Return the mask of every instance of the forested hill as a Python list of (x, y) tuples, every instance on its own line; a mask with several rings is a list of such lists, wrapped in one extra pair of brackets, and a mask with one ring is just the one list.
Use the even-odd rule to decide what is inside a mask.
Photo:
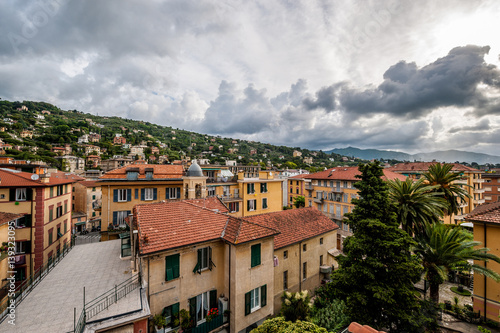
[[(4, 131), (0, 133), (6, 155), (25, 160), (42, 160), (56, 167), (61, 168), (60, 160), (56, 159), (57, 154), (51, 151), (53, 147), (63, 147), (66, 143), (71, 146), (73, 155), (86, 158), (90, 153), (85, 153), (85, 144), (78, 143), (78, 139), (86, 134), (98, 134), (101, 138), (96, 142), (87, 143), (100, 148), (102, 161), (117, 156), (128, 156), (131, 147), (138, 145), (147, 146), (144, 150), (146, 160), (153, 154), (158, 162), (158, 156), (168, 156), (169, 161), (180, 159), (184, 156), (209, 159), (211, 163), (225, 164), (225, 160), (237, 160), (243, 164), (261, 163), (261, 166), (283, 168), (303, 168), (315, 171), (338, 165), (342, 156), (334, 153), (327, 154), (321, 151), (312, 151), (296, 147), (276, 146), (271, 144), (207, 135), (155, 124), (116, 117), (103, 117), (72, 110), (64, 111), (49, 103), (25, 101), (21, 102), (0, 101), (0, 126)], [(126, 144), (114, 144), (113, 139), (118, 134), (126, 139)], [(360, 160), (340, 163), (345, 164), (356, 165)], [(301, 156), (293, 157), (294, 151), (300, 152)], [(313, 158), (311, 163), (303, 160), (308, 157)], [(150, 163), (156, 163), (152, 157)]]

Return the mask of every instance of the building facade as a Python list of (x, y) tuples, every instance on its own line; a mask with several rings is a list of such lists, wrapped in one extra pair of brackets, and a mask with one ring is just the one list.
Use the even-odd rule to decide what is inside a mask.
[(483, 187), (484, 189), (484, 197), (485, 203), (489, 203), (496, 202), (500, 201), (500, 173), (482, 173), (482, 179), (484, 179)]

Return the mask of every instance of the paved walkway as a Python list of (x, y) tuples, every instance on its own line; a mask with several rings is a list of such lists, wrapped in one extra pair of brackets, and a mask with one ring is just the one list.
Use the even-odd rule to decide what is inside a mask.
[(0, 326), (0, 332), (19, 332), (26, 333), (33, 332), (48, 333), (73, 331), (74, 308), (77, 308), (77, 318), (81, 314), (83, 303), (83, 289), (85, 285), (87, 302), (99, 296), (131, 276), (130, 260), (120, 260), (120, 240), (114, 240), (105, 242), (75, 246), (49, 274), (39, 284), (16, 309), (16, 326), (11, 325), (5, 320)]

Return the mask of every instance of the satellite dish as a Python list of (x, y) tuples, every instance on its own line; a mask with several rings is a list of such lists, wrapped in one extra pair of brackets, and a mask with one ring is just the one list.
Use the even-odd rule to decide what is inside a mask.
[(31, 174), (31, 179), (35, 181), (39, 179), (39, 175), (35, 174), (33, 174), (32, 176)]

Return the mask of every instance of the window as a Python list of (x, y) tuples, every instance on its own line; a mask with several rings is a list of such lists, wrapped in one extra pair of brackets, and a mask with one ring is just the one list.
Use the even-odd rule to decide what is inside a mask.
[(296, 181), (296, 185), (298, 186), (299, 185), (299, 181)]
[(30, 227), (31, 225), (31, 215), (28, 214), (20, 218), (16, 219), (15, 223), (15, 227), (18, 228)]
[[(92, 190), (94, 193), (96, 191), (96, 187), (93, 187)], [(74, 191), (74, 190), (73, 189), (73, 191)]]
[(283, 274), (283, 290), (287, 290), (288, 288), (288, 271), (284, 271)]
[(263, 198), (262, 201), (262, 209), (267, 209), (268, 207), (267, 202), (267, 198)]
[(303, 244), (303, 252), (306, 252), (307, 250), (307, 244)]
[(211, 247), (205, 247), (197, 250), (197, 263), (193, 270), (193, 273), (196, 273), (201, 274), (202, 271), (207, 269), (212, 270), (215, 265), (212, 260), (212, 251)]
[(263, 286), (256, 288), (245, 294), (245, 316), (263, 307), (267, 304), (267, 285), (263, 285)]
[(247, 194), (254, 194), (255, 192), (254, 183), (251, 183), (247, 184)]
[(166, 326), (168, 326), (172, 327), (173, 322), (177, 319), (178, 319), (179, 313), (180, 304), (179, 303), (175, 303), (175, 304), (165, 307), (162, 314), (165, 318), (166, 322)]
[(346, 214), (348, 213), (348, 208), (349, 210), (348, 206), (344, 206), (343, 209), (343, 213)]
[(15, 245), (15, 253), (18, 254), (30, 253), (31, 251), (30, 247), (31, 243), (28, 241), (23, 241), (19, 242), (16, 242)]
[(290, 187), (290, 193), (293, 193), (293, 189), (294, 188)]
[(92, 200), (95, 200), (96, 198), (96, 196), (94, 195), (92, 195)]
[(180, 276), (179, 261), (180, 256), (179, 254), (176, 254), (168, 256), (165, 257), (166, 263), (166, 275), (165, 280), (168, 281), (178, 278)]
[(180, 194), (181, 190), (180, 187), (175, 187), (171, 188), (166, 188), (166, 199), (178, 199), (182, 196)]
[(207, 196), (215, 196), (216, 192), (215, 194), (216, 190), (215, 192), (215, 187), (211, 186), (209, 187), (207, 187)]
[(15, 192), (15, 201), (26, 201), (27, 199), (27, 189), (25, 188), (17, 188)]
[(229, 209), (231, 213), (236, 212), (240, 211), (239, 210), (239, 202), (230, 202), (229, 205)]
[(307, 277), (307, 262), (304, 262), (303, 265), (303, 269), (302, 273), (304, 281)]
[(201, 323), (205, 322), (206, 317), (211, 308), (218, 308), (217, 290), (211, 290), (198, 295), (190, 299), (189, 300), (189, 306), (191, 318), (194, 318), (197, 324), (201, 324)]
[(343, 187), (346, 188), (348, 187), (348, 182), (347, 181), (343, 181)]
[(323, 243), (323, 238), (320, 238), (320, 245), (324, 244)]
[(68, 213), (67, 212), (67, 202), (65, 202), (64, 205), (64, 214)]
[(126, 175), (127, 180), (137, 180), (138, 178), (139, 173), (134, 171), (128, 171), (127, 170)]
[(149, 201), (156, 200), (157, 198), (157, 189), (155, 188), (144, 188), (142, 189), (141, 190), (141, 200), (144, 201)]
[(348, 194), (344, 194), (343, 197), (343, 202), (347, 203), (348, 201)]
[(293, 185), (293, 181), (290, 181), (290, 185)]
[(131, 201), (131, 189), (116, 189), (114, 190), (113, 191), (113, 201), (116, 202), (122, 202)]
[(68, 232), (67, 231), (67, 223), (65, 220), (64, 225), (64, 233)]
[(51, 187), (50, 188), (50, 196), (48, 197), (52, 198), (54, 195), (53, 196), (54, 191), (52, 190), (55, 188)]
[(53, 209), (51, 206), (49, 209), (49, 221), (52, 221), (53, 219)]
[(323, 255), (320, 255), (320, 266), (323, 266)]
[(254, 267), (261, 264), (261, 244), (256, 244), (251, 246), (251, 267)]
[(284, 260), (285, 259), (289, 258), (288, 257), (288, 252), (286, 249), (283, 253)]
[(57, 239), (59, 239), (63, 236), (61, 232), (61, 229), (60, 224), (57, 228)]
[(15, 281), (24, 281), (26, 278), (26, 267), (22, 267), (20, 268), (16, 268), (15, 275)]
[(299, 188), (296, 189), (296, 194), (299, 194)]
[(256, 199), (252, 199), (254, 200), (248, 200), (247, 203), (247, 211), (252, 211), (256, 210)]
[(132, 212), (130, 211), (114, 211), (113, 214), (113, 225), (116, 227), (123, 227), (126, 225), (125, 220), (125, 218)]
[(344, 222), (342, 222), (343, 228), (344, 231), (348, 231), (348, 224)]
[(62, 206), (58, 206), (56, 209), (56, 218), (58, 218), (63, 215), (63, 208)]
[(63, 190), (64, 189), (63, 185), (58, 185), (57, 188), (57, 196), (62, 195), (64, 193)]
[(53, 243), (53, 229), (50, 229), (48, 232), (48, 239), (49, 245)]
[(262, 193), (266, 193), (268, 191), (267, 188), (267, 183), (261, 183), (260, 186), (260, 192)]
[(153, 172), (151, 171), (147, 171), (145, 172), (146, 178), (146, 180), (153, 180)]

